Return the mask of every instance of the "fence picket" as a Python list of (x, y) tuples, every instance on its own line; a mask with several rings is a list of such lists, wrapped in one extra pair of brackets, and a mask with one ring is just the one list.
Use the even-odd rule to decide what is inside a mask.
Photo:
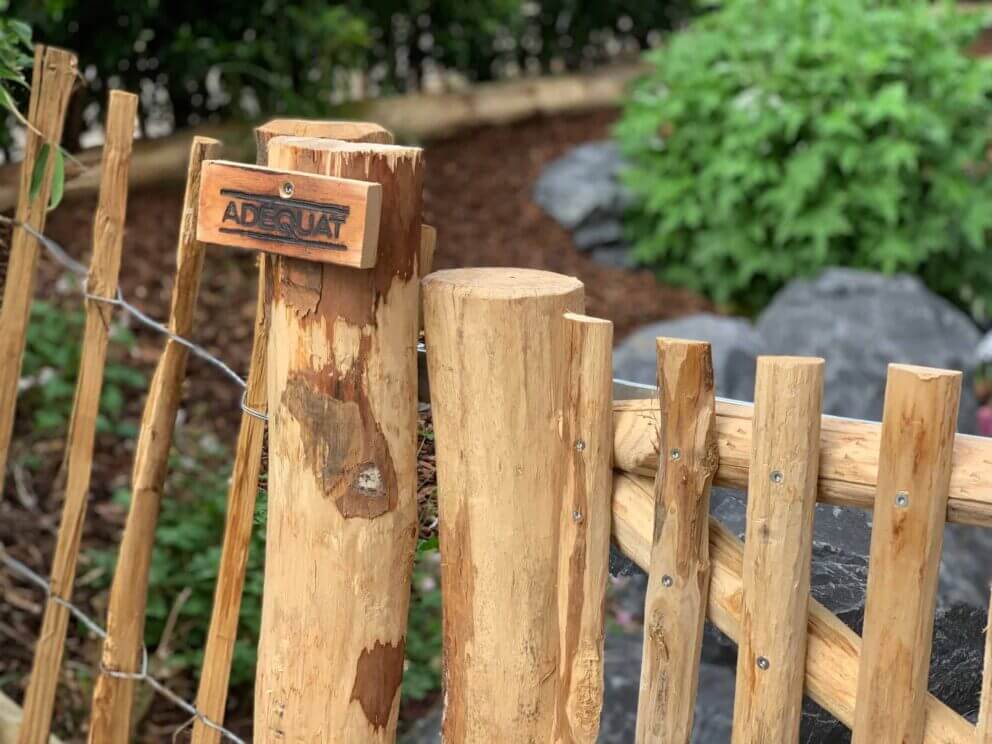
[[(166, 344), (150, 385), (138, 437), (133, 469), (131, 502), (120, 547), (108, 605), (107, 638), (103, 645), (101, 668), (94, 687), (89, 740), (93, 744), (128, 741), (135, 679), (119, 675), (140, 673), (149, 573), (155, 532), (188, 353), (188, 348), (171, 339)], [(196, 137), (192, 143), (177, 255), (176, 283), (173, 290), (169, 329), (176, 334), (187, 337), (191, 331), (203, 262), (205, 246), (195, 239), (201, 161), (217, 154), (220, 143), (210, 138)]]
[(992, 603), (990, 603), (989, 620), (986, 627), (986, 640), (983, 673), (983, 682), (977, 727), (976, 744), (992, 744)]
[(805, 667), (812, 539), (820, 445), (824, 363), (822, 359), (787, 357), (760, 357), (757, 364), (751, 464), (749, 478), (743, 572), (743, 602), (738, 657), (732, 741), (736, 744), (755, 742), (794, 742), (798, 738)]
[(598, 736), (603, 699), (604, 603), (609, 566), (612, 471), (612, 322), (570, 313), (564, 314), (566, 355), (563, 424), (565, 482), (560, 517), (558, 568), (559, 674), (553, 741), (562, 744), (594, 744)]
[(660, 416), (659, 448), (669, 456), (660, 458), (655, 493), (652, 540), (644, 616), (643, 652), (636, 732), (637, 744), (688, 744), (691, 736), (709, 581), (708, 519), (710, 488), (718, 463), (715, 423), (715, 403), (711, 349), (708, 343), (658, 338), (657, 343)]
[(889, 741), (916, 744), (922, 741), (936, 594), (943, 531), (946, 517), (952, 454), (961, 388), (962, 373), (892, 364), (888, 372), (878, 464), (878, 486), (874, 508), (863, 638), (853, 742), (861, 744)]

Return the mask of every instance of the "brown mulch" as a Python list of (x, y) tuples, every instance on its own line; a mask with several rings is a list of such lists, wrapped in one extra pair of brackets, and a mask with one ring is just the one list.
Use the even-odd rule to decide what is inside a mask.
[[(586, 284), (587, 313), (614, 321), (618, 339), (642, 323), (710, 308), (706, 301), (687, 291), (657, 285), (651, 273), (601, 266), (576, 250), (568, 234), (530, 200), (533, 184), (543, 165), (577, 144), (607, 136), (615, 111), (563, 117), (539, 118), (510, 126), (485, 128), (426, 147), (425, 221), (437, 227), (440, 238), (434, 268), (493, 265), (541, 268), (577, 276)], [(19, 415), (11, 461), (0, 505), (0, 545), (42, 574), (47, 574), (60, 507), (50, 493), (64, 442), (37, 440), (23, 411)], [(181, 187), (146, 188), (130, 195), (121, 285), (127, 297), (158, 319), (167, 316), (174, 270)], [(201, 287), (194, 338), (243, 373), (248, 365), (256, 288), (253, 256), (218, 249), (209, 253)], [(0, 571), (0, 689), (19, 701), (40, 622), (41, 596)], [(116, 544), (125, 514), (110, 498), (113, 489), (128, 484), (134, 443), (100, 435), (96, 446), (90, 514), (83, 533), (83, 549)], [(212, 433), (233, 446), (239, 420), (239, 391), (226, 378), (195, 357), (190, 360), (181, 419), (186, 429)], [(51, 215), (46, 232), (81, 260), (88, 255), (95, 198), (68, 202)], [(61, 685), (57, 717), (58, 729), (80, 731), (89, 701), (86, 689)], [(167, 742), (184, 715), (163, 701), (155, 701), (144, 723), (142, 741)], [(78, 306), (78, 297), (65, 289), (60, 270), (44, 257), (39, 265), (38, 296), (64, 307)], [(162, 338), (136, 327), (137, 343), (126, 361), (150, 375), (162, 347)], [(84, 677), (98, 650), (70, 628), (65, 661), (76, 677)], [(83, 560), (75, 599), (101, 617), (106, 599), (86, 586), (87, 566)], [(419, 467), (422, 493), (431, 490), (434, 457), (427, 441)], [(238, 700), (235, 726), (243, 731), (250, 721), (250, 700)], [(127, 419), (138, 420), (143, 403), (142, 395), (127, 401)], [(175, 679), (172, 686), (189, 697), (195, 692), (192, 679)], [(5, 263), (9, 230), (0, 230), (0, 268)], [(33, 470), (19, 466), (27, 458), (41, 458), (48, 466)]]

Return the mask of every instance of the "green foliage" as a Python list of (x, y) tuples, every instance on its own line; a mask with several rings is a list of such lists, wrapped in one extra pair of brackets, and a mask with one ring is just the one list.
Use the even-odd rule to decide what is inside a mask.
[[(32, 417), (32, 436), (37, 437), (58, 436), (65, 432), (71, 412), (80, 359), (85, 316), (81, 310), (64, 310), (44, 301), (35, 301), (32, 306), (22, 370), (22, 388), (19, 393), (19, 408)], [(145, 388), (145, 378), (142, 373), (121, 363), (111, 354), (105, 369), (96, 431), (120, 437), (131, 437), (137, 432), (134, 423), (123, 418), (126, 399), (135, 392)], [(126, 350), (134, 345), (134, 337), (128, 330), (114, 324), (110, 341)]]
[[(23, 71), (32, 65), (31, 46), (31, 38), (32, 34), (30, 26), (23, 22), (6, 16), (8, 8), (7, 0), (0, 0), (0, 110), (5, 110), (12, 116), (17, 116), (17, 101), (27, 89), (28, 85)], [(0, 146), (9, 146), (9, 129), (3, 126), (0, 130)]]
[(633, 90), (616, 133), (630, 166), (625, 178), (637, 200), (628, 224), (640, 260), (656, 267), (660, 279), (702, 291), (719, 303), (751, 310), (761, 307), (786, 280), (834, 265), (919, 274), (932, 289), (982, 316), (992, 311), (992, 262), (988, 258), (992, 184), (988, 155), (992, 121), (992, 65), (964, 53), (986, 18), (916, 2), (879, 3), (866, 0), (730, 0), (647, 57), (654, 68)]
[(441, 688), (441, 649), (442, 643), (441, 598), (438, 543), (437, 537), (422, 541), (418, 545), (413, 574), (413, 583), (406, 638), (406, 662), (402, 686), (403, 699), (422, 700)]

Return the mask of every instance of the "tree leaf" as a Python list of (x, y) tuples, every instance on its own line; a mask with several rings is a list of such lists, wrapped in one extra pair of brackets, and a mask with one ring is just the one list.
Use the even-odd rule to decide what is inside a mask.
[(39, 195), (46, 170), (50, 147), (47, 142), (42, 144), (35, 161), (32, 173), (29, 192), (29, 200), (33, 201)]

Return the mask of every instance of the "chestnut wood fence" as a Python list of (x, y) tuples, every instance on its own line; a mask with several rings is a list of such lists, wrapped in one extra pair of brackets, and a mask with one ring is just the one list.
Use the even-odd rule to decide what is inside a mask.
[[(373, 180), (382, 186), (382, 218), (376, 267), (362, 270), (272, 255), (261, 260), (256, 334), (232, 481), (215, 604), (196, 704), (171, 698), (190, 713), (193, 742), (242, 741), (222, 725), (266, 420), (270, 445), (265, 591), (255, 697), (254, 742), (395, 742), (417, 518), (415, 449), (420, 315), (422, 310), (436, 441), (443, 598), (444, 742), (595, 742), (603, 703), (604, 610), (610, 540), (649, 574), (636, 742), (689, 742), (705, 619), (739, 643), (733, 743), (796, 742), (804, 694), (852, 729), (854, 742), (992, 744), (992, 663), (987, 652), (980, 716), (976, 726), (927, 693), (941, 532), (947, 521), (992, 527), (992, 440), (956, 434), (961, 373), (892, 364), (881, 424), (822, 416), (823, 360), (797, 357), (759, 358), (753, 406), (715, 398), (710, 345), (692, 340), (658, 339), (658, 389), (637, 400), (613, 400), (611, 323), (584, 315), (584, 286), (574, 278), (528, 269), (465, 269), (428, 273), (436, 236), (421, 223), (422, 153), (390, 144), (392, 135), (377, 125), (276, 120), (258, 130), (258, 161), (300, 171)], [(133, 495), (104, 630), (83, 618), (103, 639), (88, 739), (96, 744), (129, 741), (135, 683), (171, 694), (148, 674), (143, 632), (149, 563), (187, 354), (189, 330), (206, 248), (194, 238), (200, 164), (220, 143), (199, 140), (192, 147), (172, 309), (164, 352), (150, 387), (135, 458)], [(3, 730), (21, 744), (47, 741), (68, 618), (80, 531), (84, 520), (109, 305), (125, 306), (116, 289), (133, 99), (118, 93), (109, 109), (125, 144), (108, 148), (90, 276), (84, 357), (66, 456), (70, 476), (44, 619), (20, 724)], [(813, 517), (816, 501), (874, 510), (864, 633), (860, 637), (809, 595)], [(1, 319), (27, 316), (42, 215), (18, 211), (12, 265), (23, 259), (24, 285), (7, 287)], [(747, 530), (743, 543), (708, 515), (713, 484), (748, 489)], [(0, 382), (18, 381), (23, 334), (9, 337)], [(13, 422), (15, 389), (2, 389), (3, 421)]]

